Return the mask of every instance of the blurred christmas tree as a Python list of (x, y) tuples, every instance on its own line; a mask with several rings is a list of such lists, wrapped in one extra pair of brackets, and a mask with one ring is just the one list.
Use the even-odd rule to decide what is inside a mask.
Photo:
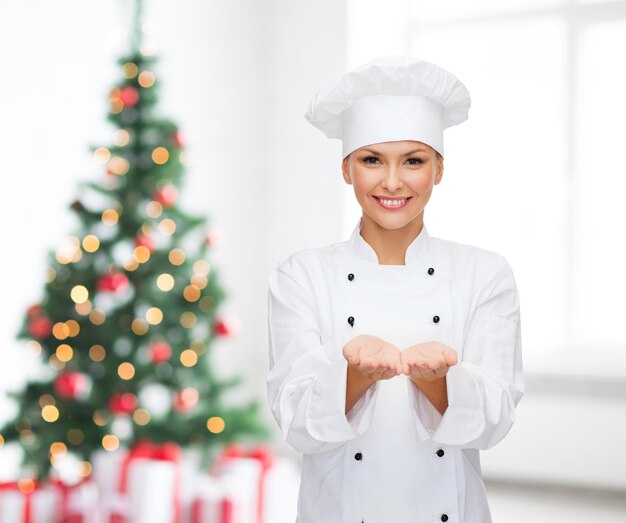
[(203, 450), (205, 458), (224, 444), (246, 437), (266, 439), (270, 433), (258, 418), (258, 402), (228, 408), (220, 398), (225, 390), (241, 383), (241, 376), (220, 381), (213, 373), (209, 362), (210, 346), (215, 337), (230, 335), (230, 326), (217, 312), (225, 294), (218, 282), (218, 272), (205, 258), (213, 236), (206, 230), (206, 218), (187, 215), (176, 203), (184, 167), (184, 143), (174, 122), (155, 116), (158, 83), (155, 71), (156, 58), (142, 50), (141, 3), (137, 0), (132, 49), (129, 55), (120, 59), (122, 79), (109, 92), (110, 111), (107, 119), (116, 126), (113, 146), (92, 148), (95, 158), (107, 165), (104, 183), (83, 183), (83, 195), (70, 206), (80, 220), (80, 231), (51, 255), (42, 302), (28, 308), (18, 337), (40, 352), (44, 365), (41, 376), (13, 395), (19, 404), (19, 414), (0, 431), (0, 442), (18, 442), (24, 451), (24, 463), (29, 473), (43, 480), (58, 459), (69, 453), (84, 461), (85, 474), (89, 474), (91, 453), (102, 448), (113, 451), (121, 445), (129, 446), (144, 437), (155, 442), (171, 441)]

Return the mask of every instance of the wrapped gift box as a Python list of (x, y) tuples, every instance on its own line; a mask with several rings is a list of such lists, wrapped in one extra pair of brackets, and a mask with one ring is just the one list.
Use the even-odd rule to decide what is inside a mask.
[(260, 445), (248, 451), (236, 444), (231, 444), (225, 448), (221, 455), (217, 458), (211, 473), (221, 484), (223, 500), (230, 499), (235, 508), (231, 521), (222, 515), (222, 520), (218, 519), (217, 523), (294, 523), (297, 513), (297, 502), (300, 480), (299, 468), (291, 458), (275, 457), (269, 447)]
[(16, 482), (0, 484), (0, 523), (61, 523), (61, 493), (59, 489), (51, 485), (40, 486), (35, 485), (26, 489)]
[(161, 445), (155, 445), (148, 442), (142, 442), (127, 450), (122, 449), (112, 452), (100, 451), (93, 458), (94, 478), (98, 486), (101, 498), (100, 507), (101, 517), (104, 523), (182, 523), (181, 476), (184, 468), (179, 447), (172, 443)]

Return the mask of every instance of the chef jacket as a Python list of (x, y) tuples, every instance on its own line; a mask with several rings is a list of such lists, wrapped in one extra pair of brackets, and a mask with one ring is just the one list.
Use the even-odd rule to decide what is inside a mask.
[[(307, 248), (289, 255), (270, 270), (268, 292), (269, 371), (267, 381), (268, 403), (285, 441), (303, 455), (296, 523), (487, 523), (492, 522), (481, 472), (479, 450), (492, 447), (508, 433), (515, 419), (515, 409), (524, 392), (518, 291), (510, 265), (502, 255), (485, 249), (430, 236), (425, 225), (406, 250), (405, 265), (380, 265), (376, 253), (360, 234), (362, 222), (360, 218), (349, 240), (316, 248)], [(345, 414), (347, 363), (342, 351), (347, 342), (359, 334), (377, 336), (401, 349), (423, 342), (438, 341), (456, 350), (458, 362), (446, 374), (448, 405), (443, 417), (406, 374), (375, 382), (349, 411)]]

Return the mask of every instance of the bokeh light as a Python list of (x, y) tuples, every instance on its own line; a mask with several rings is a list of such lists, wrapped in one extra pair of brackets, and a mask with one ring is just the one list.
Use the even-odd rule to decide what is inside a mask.
[(143, 263), (147, 262), (150, 258), (150, 251), (147, 246), (140, 245), (135, 248), (133, 252), (133, 258), (139, 263)]
[(183, 291), (183, 295), (186, 300), (190, 302), (194, 302), (198, 300), (200, 298), (201, 292), (199, 288), (194, 285), (187, 285)]
[(133, 419), (136, 424), (142, 426), (147, 425), (150, 421), (151, 417), (149, 411), (145, 409), (139, 407), (133, 414)]
[(127, 362), (122, 362), (118, 367), (118, 374), (122, 380), (128, 380), (132, 379), (135, 375), (135, 368), (131, 363)]
[(92, 253), (98, 250), (100, 245), (100, 241), (98, 237), (92, 234), (84, 236), (82, 244), (85, 251)]
[(180, 356), (180, 360), (183, 365), (187, 367), (192, 367), (197, 363), (198, 359), (196, 352), (190, 349), (186, 349), (186, 350), (182, 352)]
[(183, 327), (187, 328), (191, 328), (196, 325), (197, 321), (197, 316), (192, 312), (187, 311), (187, 312), (182, 313), (180, 317), (180, 322)]
[(83, 443), (84, 439), (84, 434), (81, 429), (73, 428), (67, 431), (67, 439), (71, 444), (75, 445), (79, 445)]
[(122, 73), (126, 79), (131, 79), (137, 76), (138, 72), (138, 67), (135, 63), (131, 62), (126, 62), (126, 63), (122, 65)]
[(151, 156), (154, 163), (161, 165), (167, 162), (169, 158), (169, 154), (168, 150), (164, 147), (156, 147), (152, 152)]
[(132, 321), (131, 328), (132, 332), (138, 335), (143, 335), (147, 333), (149, 329), (149, 325), (147, 321), (143, 318), (137, 318)]
[(179, 248), (174, 248), (168, 253), (168, 258), (171, 264), (178, 266), (183, 264), (185, 260), (185, 254), (183, 250)]
[(42, 418), (47, 422), (51, 423), (57, 421), (59, 417), (59, 411), (57, 407), (53, 405), (47, 405), (42, 408), (41, 413)]
[(127, 159), (120, 157), (114, 157), (110, 160), (108, 169), (112, 173), (119, 176), (124, 175), (129, 171), (130, 165)]
[(114, 209), (107, 209), (102, 212), (102, 222), (106, 225), (110, 226), (114, 225), (118, 222), (119, 218), (119, 213)]
[(94, 151), (93, 156), (95, 161), (100, 164), (106, 164), (110, 159), (110, 152), (108, 148), (104, 147), (99, 147)]
[(56, 356), (58, 360), (63, 362), (67, 362), (71, 360), (73, 356), (73, 350), (71, 346), (67, 344), (62, 344), (57, 347), (56, 352)]
[(96, 344), (91, 346), (89, 350), (89, 357), (95, 362), (100, 362), (104, 360), (106, 356), (106, 350), (102, 345)]
[(138, 81), (139, 85), (144, 88), (148, 88), (154, 85), (156, 79), (154, 73), (148, 70), (144, 70), (139, 74)]
[(95, 325), (99, 325), (103, 324), (106, 320), (106, 317), (105, 312), (99, 309), (93, 309), (89, 314), (89, 319), (91, 323)]
[(175, 281), (172, 275), (167, 273), (162, 273), (157, 279), (157, 285), (160, 290), (165, 291), (170, 291), (174, 287)]
[(88, 289), (82, 285), (77, 285), (72, 288), (70, 295), (72, 299), (75, 303), (84, 303), (88, 299), (89, 295)]
[(146, 204), (145, 211), (147, 216), (154, 219), (158, 218), (163, 213), (163, 207), (161, 203), (153, 200)]
[(225, 427), (225, 422), (221, 417), (212, 417), (208, 419), (207, 423), (207, 427), (210, 432), (215, 433), (219, 433), (223, 431)]
[(102, 445), (104, 449), (108, 451), (112, 451), (116, 450), (119, 446), (119, 440), (116, 436), (111, 434), (106, 434), (102, 439)]
[(65, 322), (58, 322), (53, 325), (52, 332), (54, 337), (58, 339), (58, 340), (62, 340), (66, 339), (69, 335), (69, 328)]

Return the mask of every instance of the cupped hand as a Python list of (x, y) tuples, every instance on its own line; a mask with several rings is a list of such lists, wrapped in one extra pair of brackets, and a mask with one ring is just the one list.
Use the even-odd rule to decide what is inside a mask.
[(374, 336), (364, 335), (358, 335), (347, 343), (343, 349), (343, 355), (352, 369), (361, 376), (372, 381), (388, 379), (403, 373), (403, 368), (399, 349), (394, 345)]
[(402, 365), (404, 374), (408, 375), (412, 380), (431, 381), (442, 378), (447, 374), (449, 367), (455, 365), (458, 359), (456, 351), (448, 346), (439, 342), (433, 341), (429, 341), (411, 346), (400, 352)]

